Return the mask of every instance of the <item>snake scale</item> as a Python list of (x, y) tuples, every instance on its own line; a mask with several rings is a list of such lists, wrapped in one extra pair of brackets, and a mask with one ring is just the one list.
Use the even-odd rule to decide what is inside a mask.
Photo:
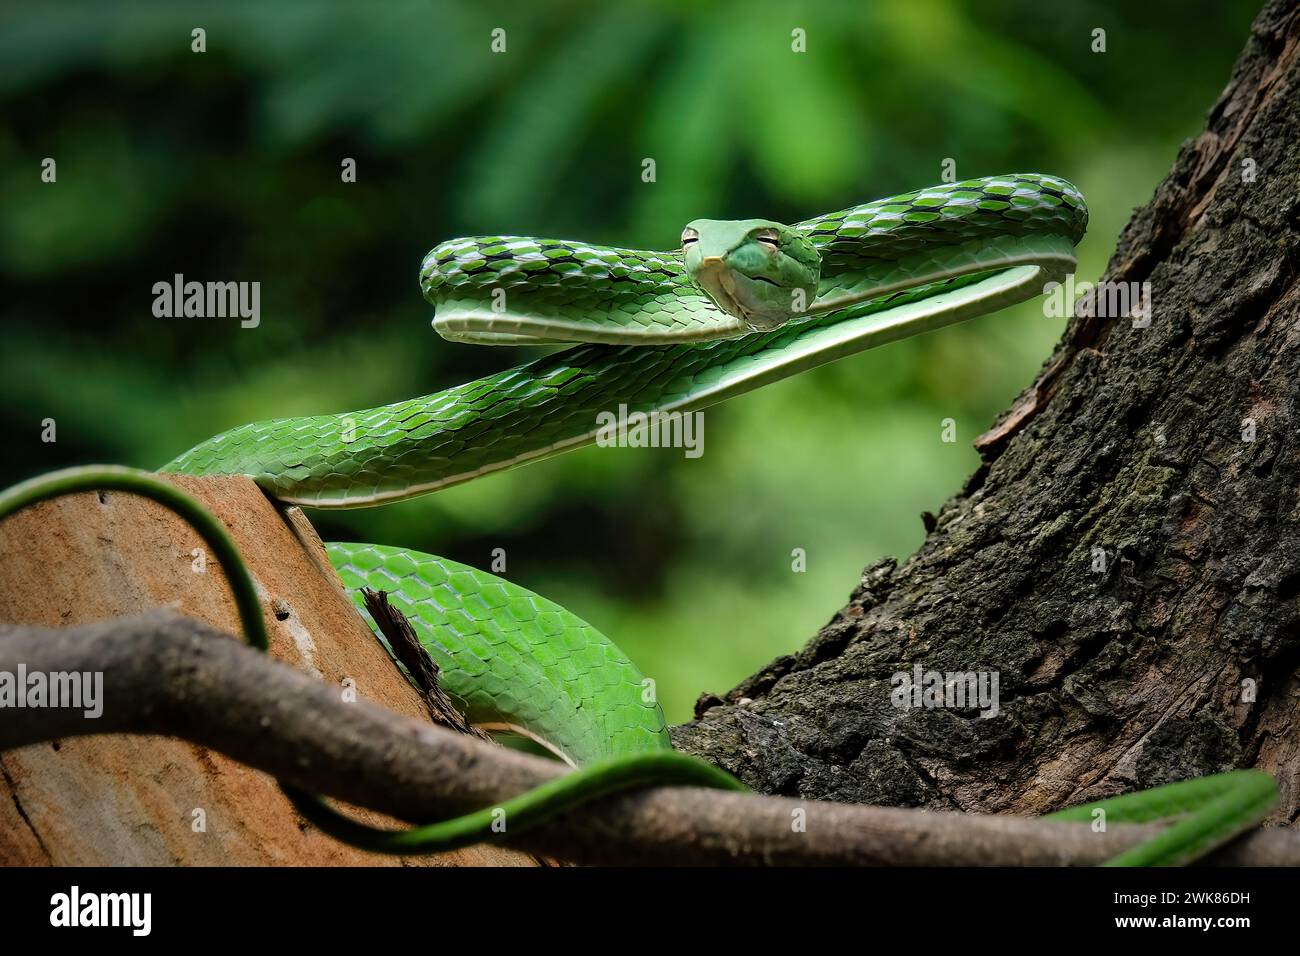
[[(564, 344), (572, 347), (511, 369), (419, 398), (347, 413), (255, 422), (219, 434), (172, 460), (161, 471), (197, 475), (247, 475), (279, 501), (321, 508), (366, 507), (409, 498), (583, 446), (596, 440), (598, 415), (619, 407), (642, 413), (692, 412), (846, 356), (1025, 301), (1075, 270), (1074, 248), (1086, 230), (1087, 210), (1079, 190), (1061, 178), (1016, 173), (936, 186), (842, 210), (789, 226), (768, 220), (697, 220), (685, 226), (678, 249), (656, 252), (526, 237), (469, 237), (442, 242), (427, 255), (420, 271), (421, 290), (435, 309), (434, 328), (446, 339), (487, 345)], [(382, 589), (413, 626), (472, 723), (531, 736), (578, 770), (501, 806), (403, 831), (378, 831), (353, 823), (310, 795), (285, 789), (310, 820), (341, 839), (390, 853), (443, 850), (489, 838), (494, 810), (504, 812), (512, 834), (595, 797), (628, 787), (669, 783), (742, 788), (729, 774), (671, 750), (663, 715), (643, 676), (614, 643), (568, 610), (494, 575), (438, 557), (382, 544), (330, 543), (326, 553), (364, 616), (363, 588)], [(1238, 771), (1072, 808), (1057, 819), (1131, 821), (1176, 818), (1159, 836), (1111, 861), (1120, 864), (1185, 864), (1258, 823), (1277, 801), (1276, 785), (1265, 773)], [(164, 482), (130, 470), (92, 467), (35, 479), (0, 496), (0, 517), (36, 500), (105, 485), (154, 497), (201, 523)], [(255, 597), (231, 545), (224, 558), (251, 643), (267, 643)]]

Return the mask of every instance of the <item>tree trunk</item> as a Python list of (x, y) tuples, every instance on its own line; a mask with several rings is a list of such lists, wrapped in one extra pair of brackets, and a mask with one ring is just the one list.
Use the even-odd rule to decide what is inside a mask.
[[(676, 746), (714, 761), (762, 792), (883, 805), (1030, 813), (1236, 767), (1256, 767), (1275, 775), (1283, 795), (1272, 822), (1291, 822), (1300, 803), (1300, 442), (1300, 282), (1300, 8), (1279, 0), (1262, 11), (1226, 90), (1210, 112), (1206, 133), (1184, 145), (1171, 173), (1123, 233), (1104, 279), (1111, 283), (1150, 283), (1150, 322), (1119, 316), (1098, 296), (1094, 317), (1076, 314), (1037, 380), (976, 444), (984, 460), (960, 494), (945, 503), (923, 547), (901, 565), (886, 559), (868, 567), (847, 605), (799, 653), (775, 660), (722, 698), (702, 697), (695, 722), (673, 729)], [(891, 676), (919, 665), (926, 671), (996, 673), (1001, 711), (985, 720), (970, 709), (893, 706)]]

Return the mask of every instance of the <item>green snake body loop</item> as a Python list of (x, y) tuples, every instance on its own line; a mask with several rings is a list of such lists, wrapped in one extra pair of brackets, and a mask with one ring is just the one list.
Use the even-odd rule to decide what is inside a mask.
[[(593, 442), (598, 414), (624, 404), (632, 412), (693, 411), (848, 355), (1024, 301), (1071, 272), (1088, 217), (1082, 197), (1071, 184), (1053, 177), (1018, 173), (919, 190), (784, 227), (764, 220), (696, 220), (682, 236), (694, 251), (644, 252), (562, 240), (486, 237), (449, 240), (432, 249), (421, 268), (421, 288), (435, 308), (434, 327), (446, 338), (485, 344), (578, 343), (569, 350), (432, 395), (350, 413), (256, 422), (220, 434), (176, 458), (165, 472), (247, 475), (278, 500), (326, 508), (360, 507), (408, 498)], [(640, 673), (608, 639), (566, 610), (500, 578), (429, 555), (376, 545), (330, 544), (329, 558), (364, 613), (361, 588), (381, 588), (408, 618), (473, 722), (530, 734), (580, 769), (493, 808), (399, 832), (378, 831), (342, 817), (317, 798), (285, 786), (295, 805), (324, 831), (368, 849), (401, 853), (446, 850), (488, 838), (501, 811), (512, 834), (614, 790), (673, 782), (743, 790), (727, 773), (671, 751), (663, 716)], [(1195, 859), (1261, 820), (1278, 799), (1270, 777), (1247, 771), (1205, 778), (1062, 811), (1052, 819), (1081, 822), (1102, 811), (1115, 823), (1179, 817), (1158, 837), (1111, 861), (1118, 865), (1180, 864)], [(234, 588), (249, 641), (265, 649), (265, 628), (246, 571), (217, 521), (174, 487), (135, 472), (96, 469), (36, 481), (0, 497), (0, 517), (31, 501), (89, 487), (121, 488), (159, 500), (188, 518), (218, 552)], [(786, 309), (764, 274), (739, 273), (718, 250), (727, 228), (744, 236), (748, 263), (781, 262), (801, 291), (815, 287), (814, 301)], [(775, 259), (783, 244), (794, 247), (792, 260)], [(728, 290), (736, 283), (752, 302)]]
[[(444, 338), (488, 344), (558, 341), (648, 345), (719, 339), (749, 332), (742, 321), (719, 310), (689, 279), (680, 250), (650, 252), (562, 240), (491, 236), (454, 239), (436, 246), (425, 259), (419, 278), (425, 297), (436, 306), (435, 327)], [(1087, 214), (1081, 193), (1065, 180), (1033, 174), (1014, 174), (934, 187), (861, 205), (796, 224), (822, 256), (820, 287), (808, 315), (845, 307), (956, 275), (1030, 261), (1062, 273), (1074, 269), (1073, 247), (1086, 230)], [(982, 262), (996, 244), (1009, 262)]]
[(583, 766), (614, 756), (671, 748), (662, 711), (638, 669), (608, 638), (567, 610), (511, 582), (455, 562), (411, 550), (368, 544), (328, 543), (328, 556), (361, 612), (372, 625), (362, 595), (363, 587), (388, 592), (391, 604), (407, 616), (421, 642), (440, 667), (441, 686), (463, 704), (466, 718), (486, 729), (510, 730), (530, 737), (572, 764)]
[(184, 453), (164, 469), (193, 474), (247, 474), (281, 500), (318, 507), (361, 507), (413, 497), (525, 462), (539, 460), (595, 441), (597, 413), (626, 405), (630, 412), (693, 411), (848, 355), (1024, 301), (1074, 269), (1073, 247), (1086, 229), (1087, 211), (1075, 187), (1049, 176), (1016, 175), (922, 190), (800, 223), (823, 258), (818, 295), (805, 314), (770, 332), (748, 332), (740, 320), (723, 312), (690, 283), (679, 252), (650, 253), (564, 241), (496, 237), (451, 240), (436, 247), (425, 260), (420, 283), (436, 308), (435, 326), (446, 337), (479, 342), (578, 342), (593, 343), (421, 398), (348, 413), (258, 422), (232, 429)]
[(428, 396), (355, 412), (259, 422), (232, 429), (198, 446), (168, 464), (163, 470), (192, 474), (245, 474), (280, 500), (323, 508), (362, 507), (406, 499), (590, 444), (596, 439), (598, 414), (625, 404), (630, 412), (694, 411), (856, 352), (1024, 300), (1039, 268), (1021, 266), (987, 275), (960, 278), (888, 295), (880, 302), (787, 324), (780, 329), (697, 345), (638, 347), (582, 346)]

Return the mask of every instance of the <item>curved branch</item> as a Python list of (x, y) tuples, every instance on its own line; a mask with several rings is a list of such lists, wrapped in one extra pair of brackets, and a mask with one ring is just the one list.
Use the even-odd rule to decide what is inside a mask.
[[(160, 734), (180, 737), (221, 752), (293, 784), (412, 821), (489, 805), (565, 772), (562, 766), (398, 715), (363, 701), (347, 703), (340, 690), (253, 651), (229, 636), (170, 611), (70, 628), (0, 628), (0, 672), (103, 672), (103, 716), (88, 720), (79, 709), (13, 709), (0, 724), (0, 750), (64, 737), (106, 733)], [(598, 801), (525, 834), (502, 833), (503, 843), (578, 862), (684, 864), (1087, 865), (1098, 863), (1151, 836), (1153, 826), (1127, 826), (1096, 834), (1086, 825), (1050, 823), (1036, 819), (855, 806), (673, 786)], [(1220, 864), (1280, 865), (1300, 863), (1300, 834), (1272, 829), (1253, 834), (1214, 855)]]

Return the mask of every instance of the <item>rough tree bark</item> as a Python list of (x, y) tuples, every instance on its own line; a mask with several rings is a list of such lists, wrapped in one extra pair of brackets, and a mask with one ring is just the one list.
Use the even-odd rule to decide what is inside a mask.
[[(1104, 278), (1115, 283), (1151, 283), (1151, 326), (1136, 329), (1131, 318), (1074, 318), (1037, 380), (977, 444), (984, 461), (959, 495), (945, 503), (923, 547), (901, 565), (885, 559), (868, 568), (848, 604), (797, 654), (776, 660), (724, 696), (701, 698), (696, 721), (673, 730), (676, 746), (721, 764), (761, 792), (873, 804), (1027, 814), (1234, 767), (1258, 767), (1276, 776), (1284, 794), (1272, 822), (1292, 822), (1300, 802), (1300, 444), (1300, 282), (1300, 7), (1278, 0), (1264, 10), (1203, 135), (1185, 144), (1169, 176), (1126, 228)], [(993, 720), (945, 709), (899, 710), (890, 704), (890, 676), (919, 664), (936, 671), (998, 671), (1002, 713)]]

